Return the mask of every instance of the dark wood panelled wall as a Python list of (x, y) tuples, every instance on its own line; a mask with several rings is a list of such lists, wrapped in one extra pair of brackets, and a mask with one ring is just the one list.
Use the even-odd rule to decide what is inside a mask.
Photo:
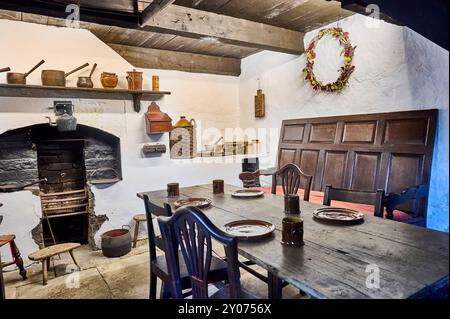
[[(278, 164), (280, 168), (288, 163), (294, 163), (300, 166), (304, 173), (313, 175), (313, 190), (324, 191), (326, 185), (330, 185), (354, 190), (375, 191), (383, 188), (387, 193), (398, 192), (415, 185), (429, 183), (438, 110), (427, 110), (425, 111), (413, 111), (345, 116), (287, 120), (283, 121), (279, 145)], [(426, 206), (421, 213), (425, 216)]]

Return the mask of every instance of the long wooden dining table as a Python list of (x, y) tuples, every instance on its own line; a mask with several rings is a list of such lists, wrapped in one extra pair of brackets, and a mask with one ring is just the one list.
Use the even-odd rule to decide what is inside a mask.
[(271, 237), (255, 241), (240, 241), (238, 245), (239, 254), (268, 271), (268, 298), (277, 299), (282, 297), (283, 280), (315, 298), (373, 298), (382, 299), (425, 298), (448, 293), (449, 275), (449, 233), (442, 232), (376, 217), (364, 216), (364, 222), (356, 225), (340, 225), (318, 222), (313, 217), (313, 211), (324, 206), (301, 201), (301, 211), (304, 221), (304, 237), (305, 245), (301, 247), (287, 247), (280, 245), (284, 203), (283, 197), (267, 193), (262, 197), (250, 199), (238, 199), (231, 196), (232, 192), (241, 188), (225, 184), (225, 194), (213, 195), (212, 185), (199, 185), (191, 187), (180, 188), (180, 197), (168, 199), (166, 190), (146, 192), (137, 194), (141, 199), (146, 193), (152, 203), (162, 207), (166, 202), (172, 205), (176, 200), (192, 197), (207, 198), (212, 201), (211, 207), (203, 210), (216, 226), (222, 227), (229, 222), (246, 219), (264, 220), (272, 223), (277, 227)]

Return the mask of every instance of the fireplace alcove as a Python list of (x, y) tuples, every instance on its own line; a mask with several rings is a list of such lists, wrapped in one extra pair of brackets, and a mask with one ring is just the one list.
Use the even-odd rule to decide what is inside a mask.
[(41, 223), (33, 231), (33, 238), (39, 245), (46, 246), (56, 243), (75, 242), (94, 245), (93, 237), (103, 222), (107, 219), (105, 215), (96, 215), (94, 209), (94, 198), (88, 184), (107, 183), (113, 183), (121, 180), (120, 139), (111, 134), (96, 128), (79, 124), (76, 131), (70, 132), (59, 132), (57, 128), (46, 124), (38, 124), (8, 131), (0, 135), (0, 185), (13, 183), (24, 184), (43, 179), (48, 181), (39, 183), (39, 195), (41, 200), (42, 214)]

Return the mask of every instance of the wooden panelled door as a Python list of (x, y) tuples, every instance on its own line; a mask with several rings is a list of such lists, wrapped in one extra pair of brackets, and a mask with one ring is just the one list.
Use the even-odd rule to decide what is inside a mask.
[[(279, 145), (278, 166), (282, 167), (288, 163), (295, 163), (306, 173), (314, 176), (312, 189), (318, 191), (324, 191), (326, 185), (354, 190), (369, 191), (384, 189), (387, 193), (398, 192), (410, 187), (420, 184), (429, 184), (431, 170), (437, 115), (437, 110), (427, 110), (425, 111), (414, 111), (305, 119), (287, 120), (283, 121)], [(426, 217), (426, 206), (424, 203), (420, 213), (421, 217)], [(406, 206), (401, 208), (408, 210)]]

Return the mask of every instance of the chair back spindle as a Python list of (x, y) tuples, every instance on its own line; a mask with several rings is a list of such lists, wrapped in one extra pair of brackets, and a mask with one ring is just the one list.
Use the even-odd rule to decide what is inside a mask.
[(210, 221), (199, 209), (192, 207), (184, 207), (177, 210), (175, 214), (169, 218), (158, 217), (158, 219), (165, 248), (168, 269), (171, 279), (171, 286), (172, 296), (178, 299), (183, 298), (181, 287), (181, 281), (179, 269), (178, 252), (180, 248), (191, 282), (193, 299), (208, 299), (209, 272), (211, 267), (212, 255), (212, 239), (222, 244), (224, 247), (228, 265), (228, 279), (230, 287), (230, 298), (234, 299), (240, 297), (241, 292), (237, 250), (237, 242), (236, 238), (225, 233), (212, 224)]
[(304, 193), (303, 200), (309, 202), (313, 176), (306, 174), (295, 164), (287, 164), (276, 172), (275, 169), (264, 170), (260, 170), (253, 172), (246, 172), (240, 173), (239, 178), (243, 183), (245, 188), (255, 187), (257, 178), (261, 176), (272, 176), (272, 188), (271, 190), (272, 194), (276, 194), (278, 180), (280, 177), (283, 191), (283, 194), (297, 194), (299, 189), (302, 184), (302, 179), (304, 179)]
[(304, 197), (303, 200), (305, 201), (309, 201), (311, 188), (312, 184), (312, 176), (304, 173), (297, 165), (293, 164), (287, 164), (278, 171), (277, 171), (273, 179), (273, 183), (275, 186), (272, 190), (276, 190), (277, 177), (281, 175), (281, 183), (284, 195), (293, 194), (297, 194), (300, 187), (302, 178), (305, 179)]
[(157, 258), (156, 247), (163, 248), (162, 243), (158, 243), (159, 239), (156, 235), (153, 223), (153, 216), (164, 216), (171, 217), (171, 208), (169, 204), (164, 204), (164, 209), (152, 203), (149, 198), (147, 194), (143, 194), (146, 214), (146, 219), (148, 232), (149, 252), (150, 257), (150, 261), (155, 261)]

